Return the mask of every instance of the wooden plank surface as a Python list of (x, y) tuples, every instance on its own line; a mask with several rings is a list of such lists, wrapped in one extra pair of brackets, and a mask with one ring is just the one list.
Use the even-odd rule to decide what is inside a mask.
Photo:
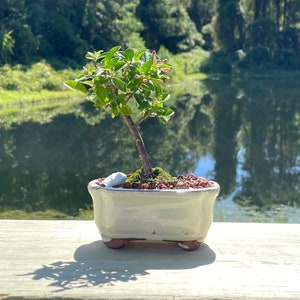
[(300, 224), (216, 223), (212, 225), (204, 245), (196, 251), (187, 252), (170, 243), (131, 243), (122, 250), (110, 250), (103, 245), (93, 221), (42, 221), (0, 220), (0, 299), (118, 299), (300, 299)]

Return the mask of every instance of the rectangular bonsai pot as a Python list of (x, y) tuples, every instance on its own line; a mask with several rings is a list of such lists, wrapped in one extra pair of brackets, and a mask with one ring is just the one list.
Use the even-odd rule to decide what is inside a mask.
[(212, 187), (199, 189), (171, 190), (147, 190), (115, 188), (109, 188), (98, 186), (95, 179), (88, 184), (88, 189), (93, 201), (95, 222), (104, 242), (113, 239), (139, 239), (169, 241), (189, 241), (196, 240), (202, 243), (205, 238), (213, 220), (213, 209), (215, 200), (219, 193), (220, 188), (217, 182), (212, 182)]

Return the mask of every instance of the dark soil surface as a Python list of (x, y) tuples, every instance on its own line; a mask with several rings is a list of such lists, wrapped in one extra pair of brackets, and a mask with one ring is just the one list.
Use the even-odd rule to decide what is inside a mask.
[[(211, 187), (212, 185), (211, 181), (208, 180), (204, 178), (195, 176), (194, 174), (188, 174), (186, 175), (181, 175), (179, 176), (175, 179), (171, 181), (150, 182), (132, 183), (126, 183), (119, 185), (118, 185), (114, 187), (119, 187), (131, 189), (187, 189), (191, 188), (196, 189)], [(97, 184), (102, 185), (102, 180), (103, 182), (104, 178), (99, 178)]]

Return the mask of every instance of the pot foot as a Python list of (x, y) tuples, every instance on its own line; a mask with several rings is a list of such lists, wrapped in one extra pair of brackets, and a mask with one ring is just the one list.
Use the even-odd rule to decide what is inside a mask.
[(125, 245), (125, 240), (121, 239), (112, 239), (109, 241), (103, 241), (103, 242), (108, 248), (115, 249), (120, 249), (124, 247)]
[(196, 240), (192, 240), (194, 241), (183, 241), (177, 242), (178, 246), (187, 251), (190, 251), (198, 249), (199, 247), (202, 243)]

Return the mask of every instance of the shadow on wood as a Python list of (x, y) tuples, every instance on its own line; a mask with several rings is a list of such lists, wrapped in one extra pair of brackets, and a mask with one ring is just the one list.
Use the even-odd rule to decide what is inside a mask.
[(215, 253), (210, 249), (208, 245), (204, 244), (197, 250), (192, 252), (187, 252), (181, 249), (174, 243), (130, 242), (125, 249), (119, 251), (108, 249), (100, 240), (89, 244), (83, 245), (76, 249), (74, 253), (74, 257), (75, 261), (58, 261), (45, 265), (31, 273), (21, 275), (24, 276), (33, 276), (33, 280), (49, 280), (49, 286), (56, 287), (55, 292), (59, 292), (64, 290), (92, 286), (114, 285), (115, 282), (124, 282), (137, 280), (141, 276), (148, 276), (148, 270), (180, 270), (196, 268), (202, 266), (213, 263), (216, 257)]

